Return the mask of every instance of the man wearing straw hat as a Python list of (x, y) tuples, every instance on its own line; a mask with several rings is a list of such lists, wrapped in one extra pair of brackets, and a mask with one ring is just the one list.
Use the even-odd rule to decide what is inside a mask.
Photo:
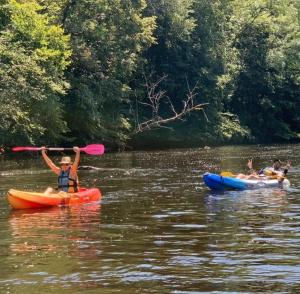
[[(71, 157), (67, 156), (62, 156), (60, 163), (60, 167), (56, 166), (51, 159), (47, 156), (46, 151), (46, 147), (41, 148), (42, 152), (42, 156), (46, 163), (49, 167), (58, 177), (58, 190), (64, 192), (73, 193), (78, 191), (78, 180), (77, 171), (79, 163), (80, 157), (80, 148), (76, 146), (77, 147), (73, 147), (74, 152), (76, 153), (74, 162), (72, 162)], [(53, 193), (53, 189), (49, 186), (45, 192), (45, 194)]]

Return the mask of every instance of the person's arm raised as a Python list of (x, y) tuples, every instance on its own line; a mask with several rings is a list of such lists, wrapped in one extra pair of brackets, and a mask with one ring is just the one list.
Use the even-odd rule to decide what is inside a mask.
[(44, 160), (48, 166), (55, 174), (59, 175), (60, 171), (60, 168), (56, 166), (48, 156), (47, 157), (46, 151), (46, 147), (42, 146), (44, 147), (41, 147), (41, 150), (42, 156)]
[(75, 173), (77, 170), (79, 165), (80, 157), (80, 148), (76, 146), (74, 147), (73, 148), (73, 149), (76, 154), (74, 162), (72, 165), (72, 169)]
[(253, 168), (253, 159), (249, 159), (247, 165), (249, 169), (251, 174), (252, 174), (256, 173), (254, 169)]

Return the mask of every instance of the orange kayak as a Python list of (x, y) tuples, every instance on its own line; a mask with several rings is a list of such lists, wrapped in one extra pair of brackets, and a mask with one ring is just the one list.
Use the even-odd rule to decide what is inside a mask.
[(67, 193), (63, 192), (57, 193), (52, 193), (47, 195), (43, 193), (32, 192), (15, 190), (16, 189), (10, 189), (7, 194), (8, 200), (11, 206), (15, 209), (40, 208), (44, 208), (53, 206), (66, 205), (70, 205), (86, 203), (101, 200), (101, 191), (97, 188), (85, 189), (87, 188), (80, 188), (79, 192), (73, 193)]

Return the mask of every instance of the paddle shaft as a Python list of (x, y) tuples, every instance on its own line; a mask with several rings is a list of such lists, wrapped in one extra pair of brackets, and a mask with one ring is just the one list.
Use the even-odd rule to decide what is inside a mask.
[[(102, 144), (91, 144), (84, 147), (79, 148), (79, 150), (91, 155), (101, 155), (104, 153), (105, 149), (104, 145)], [(38, 151), (42, 150), (42, 147), (22, 147), (18, 146), (20, 147), (14, 147), (12, 150), (16, 152), (17, 151)], [(53, 147), (46, 147), (45, 150), (54, 151), (59, 151), (74, 150), (73, 148), (69, 148)]]
[[(64, 151), (73, 150), (73, 148), (69, 148), (55, 147), (48, 147), (50, 148), (46, 148), (46, 150), (53, 151)], [(81, 150), (84, 148), (78, 148)], [(42, 150), (42, 148), (39, 149)]]
[[(16, 147), (12, 150), (15, 151), (41, 151), (42, 149), (42, 147)], [(73, 148), (69, 148), (55, 147), (46, 147), (45, 150), (52, 151), (60, 151), (73, 150)], [(81, 148), (78, 149), (83, 150), (84, 150), (85, 147)]]

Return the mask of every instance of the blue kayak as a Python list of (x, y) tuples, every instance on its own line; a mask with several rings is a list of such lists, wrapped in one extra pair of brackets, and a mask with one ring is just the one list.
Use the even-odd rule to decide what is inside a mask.
[(224, 177), (220, 175), (211, 173), (205, 173), (203, 176), (203, 180), (208, 187), (213, 190), (245, 190), (249, 189), (270, 188), (282, 188), (286, 189), (290, 186), (290, 182), (286, 179), (282, 181), (278, 181), (277, 179), (270, 179), (266, 178), (258, 179), (240, 179), (232, 177)]

